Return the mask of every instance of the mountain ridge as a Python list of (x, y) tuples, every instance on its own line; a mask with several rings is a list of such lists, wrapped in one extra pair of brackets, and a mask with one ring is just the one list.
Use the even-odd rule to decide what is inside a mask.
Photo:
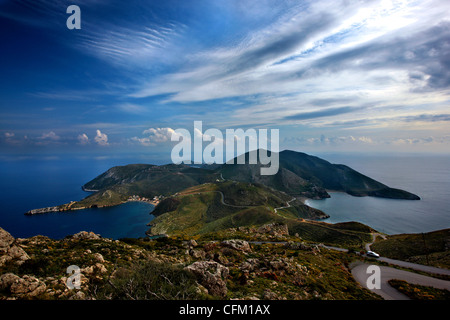
[[(261, 164), (225, 164), (215, 170), (223, 175), (224, 178), (239, 181), (261, 183), (279, 190), (281, 190), (293, 195), (297, 195), (309, 198), (320, 199), (330, 197), (326, 190), (341, 191), (354, 196), (369, 196), (396, 199), (415, 200), (420, 200), (420, 197), (407, 191), (388, 187), (388, 186), (369, 177), (343, 164), (333, 164), (323, 159), (300, 152), (289, 150), (279, 151), (279, 170), (274, 176), (262, 176), (257, 174), (260, 170)], [(251, 152), (257, 152), (252, 151), (245, 154), (246, 163), (247, 163)]]

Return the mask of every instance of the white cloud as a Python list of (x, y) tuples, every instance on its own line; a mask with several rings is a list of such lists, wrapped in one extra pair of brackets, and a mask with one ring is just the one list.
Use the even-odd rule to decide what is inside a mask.
[(161, 143), (170, 142), (171, 140), (172, 134), (174, 134), (175, 130), (171, 128), (167, 127), (165, 128), (150, 128), (148, 129), (143, 131), (143, 135), (144, 134), (149, 136), (142, 138), (134, 137), (130, 139), (133, 141), (138, 142), (143, 145), (146, 146), (154, 146)]
[(43, 140), (48, 140), (55, 141), (60, 140), (60, 136), (59, 136), (52, 131), (51, 131), (47, 133), (44, 133), (39, 137), (36, 139)]
[(15, 134), (14, 133), (6, 132), (4, 134), (6, 138), (11, 138), (15, 136)]
[(95, 142), (99, 145), (104, 146), (109, 145), (108, 140), (108, 136), (100, 131), (101, 130), (96, 130), (96, 135), (94, 139)]
[(89, 139), (87, 135), (85, 133), (78, 135), (78, 137), (77, 138), (79, 142), (78, 143), (82, 145), (85, 145), (89, 143)]

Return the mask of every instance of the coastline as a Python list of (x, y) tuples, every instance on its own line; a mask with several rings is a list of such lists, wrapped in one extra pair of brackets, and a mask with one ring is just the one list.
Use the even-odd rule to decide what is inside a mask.
[(143, 202), (151, 204), (155, 206), (161, 201), (158, 199), (153, 200), (145, 198), (133, 198), (131, 197), (126, 200), (119, 203), (108, 205), (95, 205), (88, 207), (72, 207), (74, 203), (78, 203), (76, 201), (72, 201), (67, 204), (65, 204), (58, 206), (54, 206), (35, 209), (29, 210), (23, 214), (30, 216), (49, 213), (63, 212), (88, 209), (93, 208), (101, 208), (118, 206), (128, 202)]

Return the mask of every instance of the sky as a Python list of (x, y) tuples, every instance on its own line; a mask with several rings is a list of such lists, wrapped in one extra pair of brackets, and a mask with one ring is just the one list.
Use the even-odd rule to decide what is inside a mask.
[[(392, 1), (341, 1), (337, 0), (293, 1), (250, 0), (122, 1), (110, 0), (24, 0), (0, 1), (0, 156), (73, 154), (98, 156), (116, 154), (150, 153), (170, 157), (170, 136), (174, 129), (184, 128), (192, 132), (194, 121), (202, 121), (204, 128), (280, 129), (280, 148), (307, 152), (414, 153), (450, 153), (450, 14), (450, 0)], [(81, 29), (68, 29), (66, 23), (71, 14), (66, 12), (68, 5), (78, 5), (81, 12)]]

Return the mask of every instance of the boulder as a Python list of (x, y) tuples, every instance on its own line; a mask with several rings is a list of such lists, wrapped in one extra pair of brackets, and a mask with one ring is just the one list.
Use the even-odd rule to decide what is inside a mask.
[(224, 247), (226, 247), (239, 251), (247, 252), (251, 252), (251, 248), (248, 242), (243, 240), (234, 239), (232, 240), (228, 240), (222, 241), (221, 245)]
[(70, 235), (70, 239), (75, 240), (96, 240), (101, 239), (101, 236), (98, 234), (93, 233), (95, 232), (90, 232), (82, 231), (78, 233), (71, 236)]
[(267, 289), (265, 291), (264, 289), (263, 298), (265, 300), (277, 300), (279, 299), (278, 295), (271, 291), (272, 290)]
[(272, 224), (267, 224), (260, 227), (257, 230), (258, 233), (266, 233), (277, 237), (280, 236), (285, 236), (289, 235), (288, 228), (289, 227), (285, 224), (275, 223), (270, 223)]
[(102, 254), (98, 253), (94, 253), (93, 256), (93, 258), (97, 261), (101, 263), (105, 262), (104, 258), (103, 258)]
[(240, 264), (239, 269), (244, 272), (249, 272), (253, 271), (257, 268), (260, 263), (258, 259), (250, 258), (252, 259), (248, 259)]
[(107, 272), (107, 269), (103, 264), (99, 263), (94, 264), (96, 265), (92, 265), (81, 269), (80, 272), (88, 276), (97, 275), (97, 276), (103, 274)]
[(188, 243), (189, 247), (195, 248), (193, 247), (196, 247), (198, 245), (196, 241), (197, 240), (192, 239), (191, 240), (190, 239)]
[(6, 290), (10, 288), (12, 284), (19, 281), (20, 277), (12, 273), (5, 273), (0, 276), (0, 290)]
[(15, 240), (13, 236), (6, 231), (4, 229), (0, 228), (0, 254), (6, 253), (11, 245), (13, 244), (14, 240)]
[(226, 280), (229, 274), (229, 269), (226, 267), (214, 261), (198, 261), (186, 267), (185, 269), (193, 273), (197, 278), (200, 284), (207, 289), (209, 294), (217, 296), (225, 296), (227, 292)]
[(188, 251), (190, 252), (189, 253), (193, 258), (198, 259), (204, 259), (206, 255), (204, 250), (198, 249), (192, 249)]
[(43, 293), (46, 291), (46, 285), (40, 280), (33, 276), (27, 275), (20, 277), (11, 273), (7, 273), (0, 276), (0, 288), (3, 290), (8, 291), (14, 296), (20, 298), (31, 298)]
[(6, 231), (0, 227), (0, 266), (3, 266), (6, 262), (12, 261), (19, 265), (29, 259), (28, 254), (20, 247), (16, 243), (14, 237)]

